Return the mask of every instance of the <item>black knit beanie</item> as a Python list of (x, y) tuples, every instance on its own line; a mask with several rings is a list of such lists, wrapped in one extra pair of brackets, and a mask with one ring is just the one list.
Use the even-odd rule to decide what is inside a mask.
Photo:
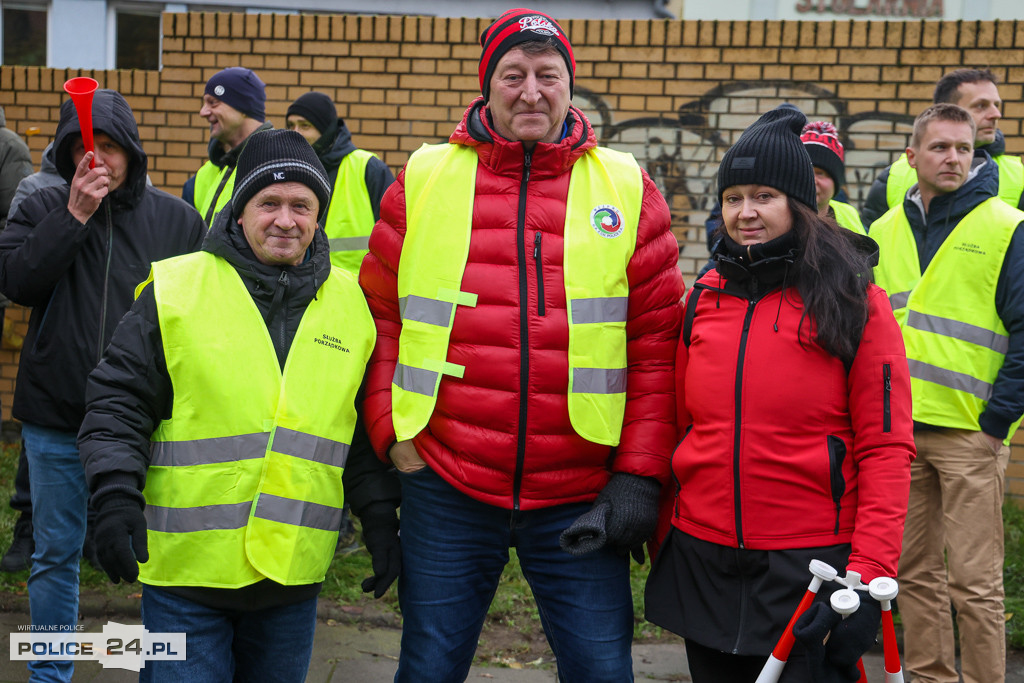
[(240, 217), (248, 201), (258, 192), (271, 184), (289, 182), (299, 182), (311, 188), (319, 200), (319, 213), (318, 220), (322, 221), (328, 207), (331, 195), (331, 187), (326, 171), (308, 142), (297, 131), (281, 129), (271, 129), (252, 134), (239, 158), (236, 168), (236, 178), (232, 198), (232, 216), (235, 220)]
[(229, 67), (214, 74), (206, 83), (204, 93), (211, 95), (239, 111), (262, 123), (265, 119), (265, 85), (252, 70), (242, 67)]
[(783, 105), (764, 114), (744, 131), (737, 142), (726, 153), (718, 169), (718, 199), (721, 204), (724, 189), (736, 185), (757, 184), (775, 188), (817, 211), (816, 192), (812, 162), (799, 136), (807, 119), (804, 114), (791, 105)]
[(322, 135), (327, 131), (331, 124), (337, 121), (337, 112), (334, 102), (326, 94), (318, 92), (308, 92), (296, 99), (287, 109), (286, 116), (297, 115), (305, 119), (316, 128), (318, 132)]
[(814, 121), (806, 124), (803, 129), (801, 139), (812, 161), (813, 166), (821, 168), (827, 172), (835, 184), (836, 194), (845, 183), (844, 148), (838, 137), (838, 133), (833, 124), (825, 121)]
[(481, 34), (480, 42), (483, 49), (479, 65), (480, 88), (485, 100), (489, 101), (489, 92), (490, 80), (499, 61), (509, 50), (524, 42), (551, 39), (556, 49), (565, 61), (570, 77), (570, 98), (573, 92), (575, 68), (576, 65), (572, 48), (567, 36), (558, 23), (548, 15), (534, 10), (523, 8), (515, 8), (505, 12)]

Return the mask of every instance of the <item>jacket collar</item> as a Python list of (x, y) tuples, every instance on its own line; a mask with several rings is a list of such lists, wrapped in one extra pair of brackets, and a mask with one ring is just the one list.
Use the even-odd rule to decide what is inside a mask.
[[(490, 120), (489, 113), (482, 97), (478, 97), (470, 105), (456, 129), (449, 138), (449, 142), (473, 147), (477, 152), (480, 162), (497, 174), (517, 177), (522, 175), (526, 149), (521, 142), (507, 140), (497, 133)], [(580, 157), (597, 144), (596, 134), (583, 113), (571, 105), (566, 118), (567, 134), (557, 143), (537, 143), (531, 154), (531, 177), (540, 178), (557, 176), (567, 172)]]

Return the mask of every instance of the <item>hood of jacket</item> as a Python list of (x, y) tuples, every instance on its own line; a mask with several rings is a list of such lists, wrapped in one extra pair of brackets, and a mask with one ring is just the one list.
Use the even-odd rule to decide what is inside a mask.
[[(318, 157), (328, 173), (332, 175), (340, 165), (345, 156), (355, 150), (355, 146), (351, 138), (351, 134), (343, 119), (337, 118), (336, 135), (330, 143), (327, 139), (327, 133), (313, 145)], [(321, 152), (321, 146), (327, 149)]]
[(40, 168), (40, 173), (59, 175), (56, 166), (54, 145), (52, 141), (46, 147), (43, 152)]
[[(462, 120), (449, 138), (449, 142), (474, 147), (481, 163), (500, 175), (521, 176), (523, 171), (523, 161), (526, 149), (522, 142), (506, 140), (494, 128), (489, 111), (482, 97), (478, 97), (469, 105)], [(566, 133), (560, 141), (553, 143), (536, 142), (531, 155), (531, 178), (539, 178), (561, 175), (569, 170), (574, 163), (590, 149), (597, 145), (596, 134), (584, 114), (578, 109), (570, 105), (565, 122)]]
[[(93, 131), (105, 133), (125, 150), (129, 158), (129, 166), (124, 183), (110, 195), (115, 206), (134, 206), (138, 204), (145, 190), (147, 174), (147, 156), (142, 147), (134, 114), (124, 97), (115, 90), (99, 89), (94, 94), (92, 106)], [(60, 118), (53, 142), (55, 166), (58, 172), (69, 185), (77, 168), (71, 155), (72, 142), (82, 131), (75, 108), (69, 99), (62, 104)]]

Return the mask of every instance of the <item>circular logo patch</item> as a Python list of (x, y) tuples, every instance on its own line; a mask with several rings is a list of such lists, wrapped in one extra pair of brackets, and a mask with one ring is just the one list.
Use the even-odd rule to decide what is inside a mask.
[(225, 89), (223, 85), (217, 85), (214, 89), (214, 94), (219, 97), (223, 95), (225, 91)]
[(606, 238), (615, 238), (622, 234), (624, 227), (623, 219), (620, 211), (616, 207), (609, 205), (599, 205), (592, 210), (590, 217), (590, 221), (592, 226), (599, 235)]

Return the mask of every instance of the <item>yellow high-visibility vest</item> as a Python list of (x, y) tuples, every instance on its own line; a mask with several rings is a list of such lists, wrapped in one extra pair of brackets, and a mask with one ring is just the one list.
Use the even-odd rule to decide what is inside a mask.
[(859, 215), (855, 208), (849, 204), (831, 199), (828, 205), (832, 208), (837, 224), (856, 233), (863, 235), (867, 234)]
[[(979, 418), (988, 403), (996, 376), (1002, 366), (1009, 343), (1008, 333), (997, 313), (995, 302), (996, 286), (1008, 246), (1017, 227), (1024, 219), (1024, 213), (1010, 207), (994, 196), (978, 205), (953, 229), (922, 274), (916, 243), (902, 206), (886, 213), (872, 225), (871, 236), (879, 245), (879, 265), (874, 268), (875, 282), (888, 293), (895, 315), (903, 333), (911, 377), (914, 421), (943, 427), (980, 431)], [(1010, 430), (1007, 440), (1015, 433), (1016, 424)]]
[(223, 259), (203, 251), (153, 263), (149, 281), (153, 283), (166, 364), (174, 391), (170, 418), (160, 422), (151, 438), (151, 461), (144, 490), (150, 560), (140, 566), (140, 578), (145, 584), (237, 588), (268, 578), (287, 586), (321, 582), (333, 557), (343, 506), (342, 475), (356, 422), (355, 397), (375, 340), (375, 328), (362, 292), (351, 275), (335, 268), (307, 308), (296, 331), (283, 371), (262, 316), (234, 268)]
[[(626, 268), (635, 248), (643, 190), (641, 170), (631, 155), (595, 147), (573, 164), (567, 196), (563, 270), (569, 325), (568, 402), (571, 425), (580, 436), (595, 443), (618, 445), (625, 409), (627, 360), (625, 331), (629, 291)], [(398, 440), (410, 439), (426, 426), (434, 408), (442, 376), (463, 377), (464, 367), (447, 361), (449, 337), (458, 306), (476, 306), (477, 295), (460, 289), (470, 244), (478, 158), (474, 149), (456, 144), (425, 145), (411, 156), (405, 170), (407, 227), (398, 274), (398, 292), (402, 321), (398, 362), (392, 384), (393, 421)]]
[(207, 160), (196, 174), (194, 189), (194, 204), (206, 223), (207, 227), (211, 226), (214, 217), (226, 204), (232, 197), (235, 172), (234, 166), (219, 167)]
[[(1024, 190), (1024, 164), (1018, 156), (1004, 154), (993, 158), (999, 168), (999, 184), (998, 197), (1013, 208), (1017, 208)], [(917, 181), (916, 170), (910, 166), (905, 153), (891, 165), (886, 187), (887, 204), (890, 208), (901, 204), (907, 192)]]
[(375, 222), (365, 180), (366, 167), (373, 154), (365, 150), (355, 149), (344, 157), (339, 167), (324, 228), (329, 239), (332, 264), (357, 275), (363, 258), (368, 252), (369, 237)]

